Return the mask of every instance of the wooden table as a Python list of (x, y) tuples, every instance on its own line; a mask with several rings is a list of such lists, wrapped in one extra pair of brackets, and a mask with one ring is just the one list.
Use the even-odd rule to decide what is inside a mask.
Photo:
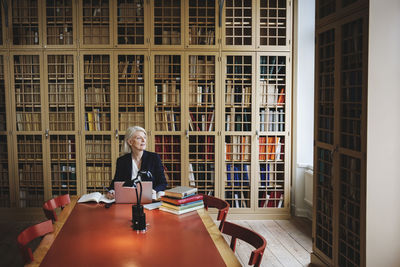
[(86, 203), (82, 204), (76, 204), (76, 197), (72, 197), (70, 204), (63, 210), (55, 224), (55, 231), (43, 239), (39, 247), (35, 250), (34, 257), (35, 261), (27, 266), (133, 266), (241, 266), (239, 262), (225, 241), (217, 227), (206, 211), (203, 209), (178, 216), (158, 210), (145, 211), (148, 228), (146, 233), (139, 233), (131, 229), (131, 204), (114, 204), (109, 209), (105, 209), (103, 204)]

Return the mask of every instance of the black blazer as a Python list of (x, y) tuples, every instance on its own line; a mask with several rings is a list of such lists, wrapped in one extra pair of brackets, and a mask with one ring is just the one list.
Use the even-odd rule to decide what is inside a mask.
[[(152, 175), (153, 188), (156, 192), (165, 190), (167, 186), (167, 182), (165, 177), (164, 170), (161, 160), (158, 154), (151, 152), (145, 150), (143, 153), (141, 167), (139, 171), (151, 171)], [(114, 178), (111, 182), (109, 189), (114, 189), (114, 181), (130, 181), (132, 174), (132, 157), (131, 152), (122, 156), (117, 159), (116, 170)]]

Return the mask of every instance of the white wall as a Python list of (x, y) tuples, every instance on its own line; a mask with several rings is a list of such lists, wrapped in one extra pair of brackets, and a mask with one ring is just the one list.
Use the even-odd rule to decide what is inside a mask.
[(367, 184), (366, 265), (371, 267), (380, 266), (400, 266), (400, 138), (400, 0), (370, 0), (368, 82), (368, 115), (367, 138)]
[(312, 212), (312, 208), (304, 200), (304, 171), (308, 168), (312, 168), (313, 162), (313, 145), (314, 131), (313, 127), (314, 115), (314, 63), (315, 9), (315, 0), (300, 0), (294, 1), (294, 42), (293, 44), (295, 53), (293, 63), (293, 134), (292, 187), (292, 208), (296, 216), (306, 216), (311, 218)]

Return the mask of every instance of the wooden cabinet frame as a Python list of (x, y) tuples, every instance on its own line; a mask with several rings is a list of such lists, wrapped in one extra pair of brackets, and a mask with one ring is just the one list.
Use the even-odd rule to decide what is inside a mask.
[[(10, 195), (11, 207), (21, 207), (18, 167), (18, 138), (24, 134), (37, 137), (42, 149), (43, 179), (43, 200), (51, 198), (54, 184), (52, 173), (63, 175), (61, 170), (51, 170), (54, 164), (64, 164), (62, 160), (56, 160), (57, 155), (64, 155), (63, 151), (51, 152), (61, 147), (67, 147), (69, 135), (75, 137), (76, 187), (77, 194), (102, 190), (114, 176), (116, 159), (120, 156), (120, 147), (125, 131), (119, 122), (119, 83), (140, 84), (133, 79), (122, 81), (125, 66), (119, 66), (120, 57), (143, 56), (143, 77), (144, 117), (143, 125), (148, 133), (148, 150), (155, 151), (165, 144), (173, 149), (170, 154), (177, 158), (165, 158), (166, 167), (173, 166), (167, 172), (171, 179), (170, 187), (178, 185), (191, 185), (190, 175), (202, 172), (202, 166), (190, 171), (190, 164), (209, 164), (205, 172), (209, 176), (198, 176), (198, 184), (205, 183), (209, 177), (214, 182), (204, 187), (204, 191), (209, 191), (217, 197), (225, 198), (226, 177), (225, 138), (233, 137), (231, 143), (239, 147), (244, 139), (246, 160), (238, 163), (246, 166), (249, 177), (245, 207), (231, 208), (231, 218), (289, 218), (290, 206), (291, 100), (291, 51), (292, 11), (291, 0), (286, 0), (287, 28), (286, 45), (272, 46), (259, 46), (259, 0), (251, 0), (251, 12), (247, 14), (251, 21), (251, 46), (228, 45), (224, 42), (226, 5), (220, 9), (218, 0), (215, 1), (215, 44), (189, 44), (189, 5), (186, 1), (180, 0), (179, 24), (180, 34), (180, 44), (155, 44), (154, 24), (154, 1), (143, 1), (144, 44), (118, 44), (118, 9), (116, 1), (100, 1), (108, 4), (107, 34), (109, 39), (107, 44), (84, 43), (83, 19), (83, 1), (73, 1), (73, 44), (47, 45), (46, 18), (46, 1), (38, 0), (38, 12), (42, 15), (39, 21), (40, 43), (33, 45), (12, 45), (12, 38), (9, 45), (5, 42), (0, 52), (9, 57), (5, 79), (10, 89), (6, 92), (11, 103), (7, 108), (8, 136), (10, 180)], [(260, 131), (260, 57), (285, 57), (285, 131), (278, 134)], [(41, 129), (37, 131), (17, 131), (16, 116), (15, 75), (13, 55), (37, 55), (40, 60), (40, 99)], [(282, 208), (262, 208), (258, 206), (259, 160), (259, 136), (266, 136), (271, 134), (284, 137), (284, 153), (282, 180), (284, 196)], [(48, 81), (49, 69), (58, 64), (48, 61), (48, 56), (73, 56), (74, 81), (74, 129), (47, 130), (53, 123), (49, 114), (54, 105), (49, 100), (53, 93), (50, 89), (52, 83)], [(251, 58), (251, 62), (245, 64), (252, 82), (243, 83), (246, 105), (226, 107), (226, 56)], [(226, 130), (226, 108), (241, 108), (242, 120), (239, 124), (242, 130)], [(172, 110), (168, 116), (178, 123), (174, 128), (159, 128), (155, 115), (163, 115), (170, 105)], [(107, 117), (106, 128), (95, 126), (95, 119), (90, 130), (88, 113), (93, 112), (92, 116), (97, 116), (97, 109)], [(157, 74), (161, 61), (155, 61), (157, 56), (172, 58), (176, 54), (180, 62), (168, 63), (166, 68)], [(210, 97), (213, 89), (213, 103), (197, 108), (193, 97)], [(212, 68), (214, 77), (206, 77), (211, 73), (199, 71), (199, 78), (193, 78), (190, 67), (194, 64), (199, 68)], [(202, 126), (196, 130), (190, 130), (191, 112), (198, 115), (196, 123)], [(172, 86), (167, 96), (163, 97), (162, 84), (167, 81)], [(107, 87), (106, 91), (97, 89), (89, 94), (86, 90), (94, 84), (99, 88)], [(88, 64), (91, 58), (104, 56), (108, 59)], [(129, 112), (131, 106), (126, 102), (121, 107)], [(179, 67), (179, 73), (168, 74), (175, 67)], [(158, 74), (162, 74), (164, 81), (155, 81)], [(161, 97), (156, 94), (157, 86), (161, 86)], [(192, 82), (201, 87), (191, 91)], [(99, 105), (95, 103), (96, 95), (102, 98)], [(91, 73), (87, 71), (95, 65), (98, 69)], [(99, 145), (99, 151), (87, 151)], [(172, 89), (173, 79), (179, 87)], [(130, 11), (122, 14), (128, 17), (132, 15)], [(213, 122), (208, 120), (211, 114), (214, 113)], [(101, 173), (99, 180), (95, 175), (96, 171)], [(3, 36), (11, 35), (9, 28)], [(93, 16), (94, 9), (85, 15)], [(193, 63), (191, 57), (200, 59)], [(99, 21), (93, 20), (90, 25), (94, 25)], [(163, 0), (166, 5), (172, 0)], [(91, 158), (96, 153), (100, 158)], [(242, 94), (233, 92), (234, 97)], [(168, 148), (161, 155), (169, 153)], [(231, 184), (236, 183), (232, 177)], [(12, 15), (7, 18), (12, 21)], [(203, 151), (206, 156), (202, 158)]]

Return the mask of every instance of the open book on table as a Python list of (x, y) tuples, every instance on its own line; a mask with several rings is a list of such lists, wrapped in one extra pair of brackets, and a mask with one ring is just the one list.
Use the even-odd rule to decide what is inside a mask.
[(108, 199), (105, 195), (100, 193), (101, 192), (95, 192), (91, 193), (82, 195), (78, 201), (78, 203), (90, 202), (93, 201), (98, 203), (102, 202), (107, 203), (111, 203), (115, 202), (115, 199)]

